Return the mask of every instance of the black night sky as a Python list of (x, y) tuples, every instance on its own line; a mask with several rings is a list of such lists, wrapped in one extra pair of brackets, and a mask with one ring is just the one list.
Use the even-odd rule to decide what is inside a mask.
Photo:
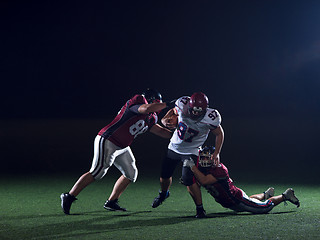
[[(14, 144), (19, 144), (17, 137), (28, 135), (30, 139), (35, 139), (38, 131), (29, 130), (30, 122), (48, 121), (48, 119), (111, 119), (126, 100), (136, 93), (140, 93), (148, 87), (156, 88), (162, 93), (164, 100), (169, 100), (201, 90), (208, 95), (211, 107), (220, 110), (227, 139), (222, 153), (226, 157), (237, 157), (243, 162), (255, 163), (257, 157), (263, 161), (279, 162), (279, 159), (296, 166), (306, 162), (319, 165), (316, 151), (319, 133), (320, 103), (320, 2), (315, 0), (302, 1), (208, 1), (82, 1), (0, 1), (1, 35), (1, 104), (0, 119), (2, 123), (0, 140), (3, 146), (4, 157), (9, 157)], [(93, 137), (102, 125), (84, 130), (93, 134), (85, 138), (87, 147), (91, 152)], [(21, 127), (25, 121), (29, 122), (28, 129)], [(60, 156), (66, 150), (60, 149)], [(47, 150), (43, 149), (42, 158)]]

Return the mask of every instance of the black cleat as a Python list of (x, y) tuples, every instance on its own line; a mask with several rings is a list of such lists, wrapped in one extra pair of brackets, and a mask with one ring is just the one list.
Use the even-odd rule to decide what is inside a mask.
[(206, 218), (206, 212), (204, 211), (200, 212), (198, 212), (195, 217), (200, 219), (201, 218)]
[(104, 208), (111, 211), (127, 211), (126, 208), (124, 208), (120, 207), (118, 203), (118, 199), (114, 199), (116, 200), (107, 200), (105, 204), (104, 203)]
[(166, 198), (168, 198), (170, 196), (170, 192), (168, 191), (164, 192), (160, 192), (159, 190), (159, 195), (155, 198), (152, 204), (152, 207), (155, 208), (162, 204), (162, 202), (164, 202)]
[(199, 218), (206, 218), (206, 212), (202, 206), (201, 204), (201, 207), (197, 207), (196, 210), (196, 216), (194, 217)]
[(70, 210), (72, 203), (76, 200), (78, 199), (72, 195), (71, 195), (68, 193), (63, 193), (60, 195), (61, 201), (61, 206), (64, 213), (68, 215), (70, 214)]

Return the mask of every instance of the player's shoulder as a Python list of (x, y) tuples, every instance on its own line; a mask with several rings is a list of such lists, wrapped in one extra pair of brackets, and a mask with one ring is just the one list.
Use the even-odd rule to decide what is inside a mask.
[(212, 115), (212, 114), (216, 116), (217, 117), (221, 117), (221, 116), (220, 112), (216, 109), (211, 108), (207, 108), (206, 113), (206, 115)]
[(202, 122), (208, 124), (212, 126), (217, 127), (220, 125), (222, 120), (221, 115), (218, 110), (210, 108), (207, 108), (206, 113), (204, 117), (201, 121)]
[(175, 105), (178, 109), (182, 110), (188, 105), (190, 97), (188, 96), (183, 96), (181, 97), (180, 97), (176, 100)]

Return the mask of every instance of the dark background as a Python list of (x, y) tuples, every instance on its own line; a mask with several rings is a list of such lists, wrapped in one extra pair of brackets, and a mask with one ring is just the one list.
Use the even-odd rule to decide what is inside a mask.
[[(225, 141), (220, 158), (238, 178), (267, 179), (292, 182), (293, 181), (320, 182), (318, 145), (320, 111), (320, 1), (315, 1), (169, 1), (0, 1), (1, 29), (1, 107), (0, 116), (1, 172), (5, 174), (83, 172), (90, 168), (93, 151), (93, 140), (98, 131), (112, 119), (127, 99), (149, 87), (156, 88), (162, 93), (164, 100), (169, 100), (201, 90), (209, 96), (210, 107), (218, 109), (223, 118), (222, 125), (225, 131)], [(132, 146), (141, 174), (152, 172), (157, 175), (168, 141), (148, 133), (139, 137)], [(209, 142), (215, 142), (211, 135)]]

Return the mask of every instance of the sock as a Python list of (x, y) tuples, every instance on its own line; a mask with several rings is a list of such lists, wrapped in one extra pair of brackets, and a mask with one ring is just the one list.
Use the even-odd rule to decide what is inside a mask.
[(161, 191), (160, 194), (162, 197), (166, 197), (168, 194), (169, 190), (165, 191)]
[(196, 205), (197, 212), (199, 210), (204, 210), (203, 205), (204, 204), (199, 204), (201, 205)]

